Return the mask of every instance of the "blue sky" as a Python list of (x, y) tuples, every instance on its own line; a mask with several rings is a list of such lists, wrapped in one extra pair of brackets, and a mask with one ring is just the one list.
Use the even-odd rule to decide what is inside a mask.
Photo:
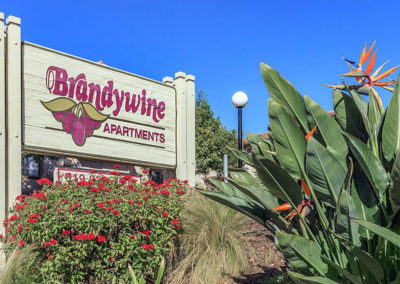
[[(397, 30), (400, 2), (394, 1), (269, 1), (220, 1), (216, 0), (168, 1), (143, 0), (139, 1), (94, 1), (3, 0), (0, 9), (7, 16), (11, 14), (22, 18), (22, 39), (94, 61), (102, 60), (105, 64), (158, 80), (182, 70), (196, 76), (196, 88), (205, 90), (213, 110), (227, 128), (237, 128), (236, 111), (231, 103), (231, 95), (240, 89), (249, 95), (249, 102), (244, 111), (244, 131), (257, 133), (264, 132), (268, 126), (267, 101), (269, 95), (260, 75), (259, 62), (263, 61), (276, 69), (303, 94), (307, 94), (327, 110), (332, 109), (332, 90), (320, 85), (324, 83), (339, 83), (338, 75), (348, 70), (341, 56), (357, 60), (365, 43), (371, 44), (376, 39), (377, 56), (376, 65), (390, 59), (388, 68), (400, 64), (400, 43)], [(378, 89), (385, 105), (389, 100), (389, 92)], [(396, 80), (398, 71), (392, 78)]]

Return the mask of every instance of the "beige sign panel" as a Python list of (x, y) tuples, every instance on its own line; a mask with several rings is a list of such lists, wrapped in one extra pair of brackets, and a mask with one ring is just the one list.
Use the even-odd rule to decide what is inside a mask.
[(97, 159), (119, 160), (139, 164), (172, 168), (176, 166), (176, 92), (174, 87), (122, 71), (33, 44), (25, 42), (22, 47), (23, 71), (23, 147), (31, 150), (72, 155)]

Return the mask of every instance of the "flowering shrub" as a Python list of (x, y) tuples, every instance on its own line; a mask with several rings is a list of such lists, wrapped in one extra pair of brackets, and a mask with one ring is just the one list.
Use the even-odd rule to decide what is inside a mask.
[(131, 176), (122, 176), (115, 170), (113, 178), (92, 175), (91, 181), (70, 182), (66, 184), (52, 186), (50, 180), (42, 179), (38, 182), (44, 185), (44, 189), (27, 196), (21, 195), (17, 197), (16, 203), (4, 225), (6, 232), (5, 236), (0, 236), (6, 250), (10, 251), (16, 246), (23, 247), (31, 244), (35, 246), (33, 261), (27, 264), (27, 269), (30, 269), (40, 283), (44, 281), (68, 283), (83, 282), (109, 283), (115, 276), (122, 280), (129, 279), (128, 264), (140, 275), (153, 277), (165, 252), (169, 249), (173, 239), (180, 227), (178, 216), (182, 206), (181, 197), (185, 194), (188, 187), (185, 182), (177, 180), (169, 180), (159, 185), (146, 179), (138, 180)]

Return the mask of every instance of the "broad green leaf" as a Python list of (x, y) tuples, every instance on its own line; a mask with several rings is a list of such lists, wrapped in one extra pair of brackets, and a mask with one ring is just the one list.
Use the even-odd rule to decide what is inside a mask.
[(374, 136), (376, 137), (378, 134), (381, 117), (380, 111), (374, 96), (371, 89), (369, 94), (368, 113), (368, 119), (371, 127), (373, 131)]
[(356, 90), (350, 90), (350, 93), (355, 104), (358, 110), (361, 115), (362, 120), (365, 128), (370, 136), (372, 136), (370, 122), (369, 124), (368, 115), (368, 105), (367, 103), (360, 95)]
[(260, 187), (242, 182), (235, 179), (228, 178), (228, 181), (232, 182), (236, 188), (237, 188), (245, 194), (251, 199), (259, 203), (271, 211), (276, 207), (279, 205), (277, 197), (275, 196), (270, 192)]
[(379, 194), (381, 198), (385, 192), (388, 185), (388, 178), (385, 170), (378, 159), (377, 159), (368, 146), (358, 139), (350, 134), (344, 133), (347, 140), (352, 153), (358, 162), (364, 173), (373, 187), (377, 195)]
[(266, 188), (273, 194), (277, 197), (296, 206), (303, 200), (300, 187), (294, 179), (289, 175), (287, 171), (282, 168), (278, 165), (266, 158), (260, 160), (256, 158), (255, 154), (253, 154), (253, 159), (255, 163), (255, 167), (259, 178)]
[(268, 104), (270, 123), (275, 144), (276, 152), (276, 156), (282, 167), (286, 168), (291, 175), (297, 179), (301, 178), (304, 171), (304, 163), (306, 147), (306, 140), (304, 134), (294, 122), (283, 108), (277, 103), (273, 99), (269, 99)]
[(340, 158), (329, 151), (313, 138), (311, 137), (307, 144), (306, 165), (306, 172), (311, 182), (312, 188), (323, 201), (328, 202), (334, 207), (335, 207), (344, 181), (348, 170), (342, 166), (345, 165), (345, 161), (340, 161)]
[(310, 240), (303, 237), (281, 232), (279, 230), (276, 234), (278, 244), (278, 248), (293, 267), (301, 271), (310, 271), (314, 270), (321, 275), (325, 275), (328, 271), (328, 265), (322, 261), (321, 256), (321, 248), (314, 242)]
[(298, 91), (294, 88), (292, 84), (285, 79), (275, 70), (271, 67), (263, 63), (260, 63), (261, 71), (264, 82), (272, 98), (284, 108), (292, 117), (296, 119), (303, 129), (303, 133), (307, 133), (311, 130), (308, 127), (307, 118), (304, 104), (304, 100)]
[(400, 153), (399, 151), (396, 155), (395, 161), (394, 161), (392, 170), (391, 174), (391, 178), (392, 182), (389, 191), (390, 196), (393, 202), (398, 206), (400, 206)]
[(322, 107), (312, 100), (307, 96), (305, 96), (305, 105), (307, 110), (313, 118), (317, 126), (317, 129), (323, 140), (325, 146), (338, 154), (341, 158), (345, 158), (347, 156), (348, 150), (346, 142), (341, 133), (338, 125), (334, 120)]
[(234, 196), (232, 197), (246, 198), (246, 195), (239, 190), (233, 185), (230, 183), (222, 181), (218, 179), (213, 178), (208, 180), (215, 186), (223, 193), (227, 195)]
[(397, 153), (400, 149), (400, 84), (398, 79), (391, 97), (391, 99), (386, 111), (386, 115), (385, 120), (383, 125), (382, 136), (382, 149), (384, 156), (387, 161), (392, 161)]
[(358, 246), (360, 245), (359, 234), (358, 232), (359, 226), (353, 222), (351, 222), (351, 218), (357, 218), (357, 213), (355, 205), (353, 200), (350, 194), (345, 190), (343, 190), (340, 196), (337, 209), (337, 219), (336, 228), (338, 233), (348, 240), (354, 244)]
[(361, 137), (363, 130), (363, 124), (361, 116), (357, 107), (351, 97), (344, 93), (336, 89), (335, 89), (333, 93), (333, 103), (335, 114), (336, 120), (343, 130), (357, 137)]
[(254, 164), (251, 158), (251, 154), (250, 154), (246, 152), (231, 148), (227, 147), (227, 150), (234, 156), (243, 161), (247, 164), (251, 166), (254, 166)]
[(229, 174), (232, 178), (239, 182), (246, 183), (255, 186), (261, 186), (261, 183), (256, 179), (247, 171), (244, 169), (230, 169)]
[(330, 266), (331, 267), (335, 269), (353, 284), (363, 284), (363, 283), (359, 278), (355, 276), (351, 273), (341, 267), (337, 264), (333, 262), (325, 257), (323, 257), (324, 259)]
[(306, 276), (296, 272), (290, 271), (288, 271), (288, 275), (289, 275), (291, 279), (297, 283), (314, 284), (338, 284), (341, 282), (336, 282), (325, 277), (315, 276)]
[[(379, 213), (378, 202), (372, 189), (366, 177), (361, 172), (358, 167), (355, 167), (354, 172), (354, 182), (352, 182), (352, 188), (351, 193), (354, 203), (356, 207), (358, 218), (372, 222), (380, 222)], [(360, 226), (359, 232), (362, 237), (369, 240), (373, 238), (374, 234), (368, 230)]]
[(262, 225), (265, 226), (266, 215), (264, 214), (266, 213), (264, 209), (258, 205), (241, 198), (224, 194), (225, 193), (214, 192), (212, 191), (198, 190), (198, 192), (215, 201), (233, 209), (242, 213), (256, 221)]
[(382, 280), (384, 276), (384, 273), (382, 268), (376, 260), (369, 254), (363, 250), (356, 246), (353, 246), (350, 250), (351, 254), (356, 257), (357, 257), (359, 261), (364, 268), (364, 272), (369, 272), (372, 277), (378, 282), (376, 283), (381, 283)]
[(353, 222), (357, 223), (367, 229), (387, 240), (398, 247), (400, 247), (400, 235), (387, 228), (383, 227), (367, 221), (358, 219), (352, 219)]

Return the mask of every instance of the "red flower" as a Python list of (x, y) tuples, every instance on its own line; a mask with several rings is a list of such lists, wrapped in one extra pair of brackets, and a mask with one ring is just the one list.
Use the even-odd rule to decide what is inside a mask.
[(150, 198), (147, 197), (144, 197), (143, 200), (146, 201)]
[(104, 236), (100, 235), (97, 236), (97, 241), (100, 243), (107, 241), (107, 240)]
[(112, 213), (114, 215), (119, 216), (120, 214), (121, 213), (117, 210), (113, 210)]
[(82, 234), (76, 235), (74, 236), (74, 240), (87, 240), (96, 239), (96, 236), (95, 235), (90, 233), (91, 234)]
[(96, 173), (98, 171), (96, 169), (92, 169), (91, 172), (92, 173)]
[(99, 190), (95, 187), (92, 187), (90, 191), (92, 192), (96, 192)]
[(73, 206), (77, 207), (81, 204), (79, 202), (75, 202), (74, 204), (73, 202)]
[(57, 212), (61, 212), (63, 210), (59, 209), (56, 209)]
[(19, 242), (18, 246), (21, 247), (24, 245), (24, 240), (21, 239)]
[(0, 234), (0, 239), (4, 237), (2, 236), (4, 235)]
[(54, 246), (55, 244), (56, 246), (57, 242), (55, 239), (49, 239), (49, 241), (44, 243), (45, 247), (48, 247), (50, 245)]
[(37, 181), (37, 182), (39, 185), (46, 184), (50, 186), (52, 185), (52, 183), (49, 179), (45, 178), (42, 178)]
[(51, 260), (54, 258), (49, 254), (51, 253), (47, 253), (47, 255), (46, 255), (50, 261)]
[(146, 235), (146, 237), (150, 237), (148, 236), (152, 233), (151, 232), (150, 230), (145, 230), (141, 232), (143, 235)]
[(186, 192), (182, 190), (180, 191), (175, 192), (179, 195), (182, 195), (186, 193)]
[(154, 249), (154, 245), (150, 244), (142, 244), (142, 248), (143, 246), (144, 250), (147, 250)]
[(168, 212), (164, 212), (163, 211), (162, 216), (166, 217), (170, 214)]
[(160, 193), (164, 195), (169, 195), (170, 193), (170, 192), (165, 190), (161, 190)]
[(20, 195), (16, 197), (16, 201), (23, 202), (25, 197), (24, 195)]
[(96, 204), (98, 205), (96, 206), (103, 208), (104, 207), (104, 203), (100, 202)]
[(116, 164), (114, 166), (115, 169), (119, 169), (120, 167), (120, 165)]
[(144, 169), (142, 171), (143, 174), (148, 174), (148, 170)]
[(34, 213), (30, 215), (28, 219), (28, 223), (34, 223), (38, 222), (38, 221), (40, 214), (41, 213)]
[(65, 235), (70, 235), (71, 233), (71, 231), (69, 230), (63, 230), (62, 234)]
[(174, 226), (175, 224), (175, 226), (179, 231), (180, 226), (179, 225), (179, 220), (177, 219), (175, 219), (171, 221)]
[(91, 214), (91, 210), (87, 209), (85, 209), (84, 212), (89, 214), (90, 212)]
[(135, 237), (136, 236), (132, 235), (128, 237), (131, 239), (134, 239)]

